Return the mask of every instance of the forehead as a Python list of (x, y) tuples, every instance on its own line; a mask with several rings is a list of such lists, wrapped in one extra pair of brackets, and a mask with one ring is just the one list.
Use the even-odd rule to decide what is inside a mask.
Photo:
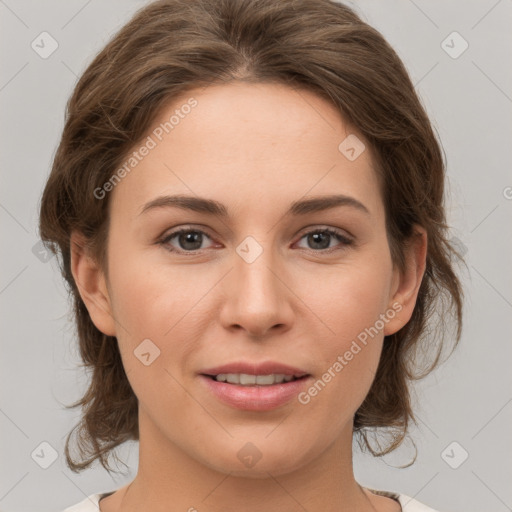
[[(306, 195), (317, 195), (337, 193), (351, 195), (365, 202), (369, 209), (377, 212), (381, 207), (377, 180), (368, 146), (344, 121), (335, 106), (310, 91), (272, 83), (235, 83), (215, 85), (190, 90), (161, 109), (143, 140), (132, 149), (140, 155), (135, 164), (113, 191), (116, 203), (129, 201), (131, 209), (141, 206), (158, 195), (182, 193), (214, 198), (222, 202), (234, 204), (240, 208), (254, 201), (260, 207), (274, 207), (278, 203), (290, 203)], [(145, 145), (151, 150), (141, 151)]]

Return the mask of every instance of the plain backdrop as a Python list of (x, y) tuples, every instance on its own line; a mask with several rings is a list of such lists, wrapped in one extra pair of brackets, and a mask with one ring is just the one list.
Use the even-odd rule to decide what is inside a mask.
[[(457, 245), (465, 254), (469, 270), (462, 273), (467, 298), (463, 336), (459, 348), (440, 369), (416, 385), (415, 399), (420, 425), (410, 431), (419, 453), (413, 467), (398, 469), (415, 455), (411, 443), (406, 443), (396, 452), (379, 460), (354, 450), (356, 479), (363, 485), (405, 493), (443, 512), (507, 511), (512, 509), (512, 443), (511, 334), (512, 282), (510, 269), (512, 205), (512, 84), (511, 51), (512, 1), (368, 0), (349, 3), (372, 25), (381, 31), (404, 61), (442, 141), (448, 165), (448, 216)], [(117, 489), (136, 476), (138, 445), (130, 442), (117, 451), (131, 469), (125, 477), (113, 478), (98, 465), (77, 476), (65, 464), (63, 449), (66, 434), (77, 423), (80, 411), (63, 408), (80, 397), (88, 376), (81, 370), (67, 296), (55, 261), (39, 251), (37, 229), (39, 200), (63, 126), (65, 104), (78, 77), (105, 43), (145, 2), (141, 0), (0, 0), (0, 106), (1, 110), (0, 211), (1, 238), (0, 251), (1, 382), (0, 387), (0, 511), (57, 511), (84, 499), (89, 494)], [(57, 43), (57, 49), (45, 59), (33, 49), (32, 42), (45, 37), (47, 52)]]

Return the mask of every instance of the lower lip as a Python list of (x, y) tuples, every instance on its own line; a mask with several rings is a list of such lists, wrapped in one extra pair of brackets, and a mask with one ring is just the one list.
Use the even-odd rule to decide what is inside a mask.
[(210, 391), (221, 401), (231, 406), (242, 410), (255, 411), (263, 411), (275, 409), (287, 403), (299, 394), (307, 384), (310, 377), (306, 377), (288, 382), (266, 386), (244, 386), (218, 381), (200, 374), (200, 377)]

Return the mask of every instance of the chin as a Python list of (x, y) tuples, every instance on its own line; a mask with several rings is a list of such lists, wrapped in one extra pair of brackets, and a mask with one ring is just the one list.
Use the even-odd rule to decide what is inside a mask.
[(264, 479), (269, 478), (269, 474), (273, 476), (277, 476), (287, 474), (297, 470), (308, 463), (308, 456), (304, 453), (293, 452), (291, 457), (290, 450), (283, 450), (282, 446), (268, 446), (259, 450), (252, 443), (248, 443), (240, 449), (238, 446), (233, 458), (228, 455), (231, 450), (227, 450), (219, 453), (219, 457), (214, 460), (210, 457), (208, 460), (202, 459), (202, 463), (214, 470), (231, 476), (258, 479)]

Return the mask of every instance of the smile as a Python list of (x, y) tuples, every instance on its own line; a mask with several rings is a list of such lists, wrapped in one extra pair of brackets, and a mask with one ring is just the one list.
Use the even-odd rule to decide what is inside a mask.
[(292, 375), (279, 374), (259, 375), (253, 375), (242, 373), (238, 374), (233, 373), (221, 374), (214, 376), (210, 376), (219, 382), (225, 382), (232, 384), (246, 386), (268, 386), (285, 382), (289, 382), (298, 378)]
[(207, 393), (224, 404), (239, 410), (252, 411), (269, 411), (283, 406), (295, 400), (299, 394), (304, 391), (311, 382), (312, 376), (307, 375), (298, 376), (281, 374), (255, 375), (241, 373), (235, 374), (198, 375)]

